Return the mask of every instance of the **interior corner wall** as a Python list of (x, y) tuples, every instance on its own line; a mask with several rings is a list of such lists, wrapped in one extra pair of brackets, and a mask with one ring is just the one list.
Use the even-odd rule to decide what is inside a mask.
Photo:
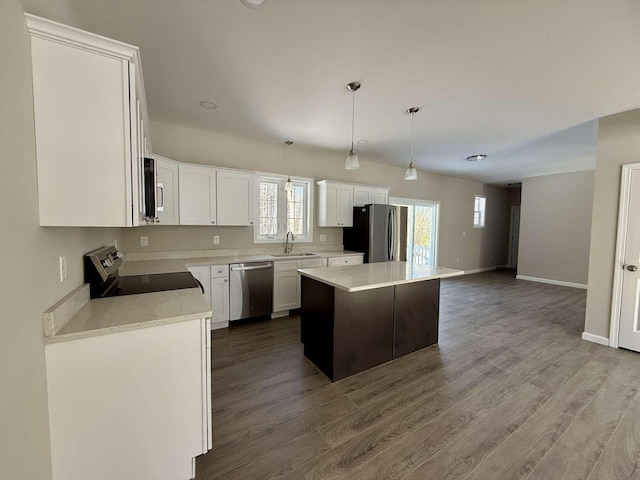
[[(1, 227), (0, 240), (3, 274), (0, 278), (0, 303), (2, 307), (0, 345), (0, 378), (3, 382), (0, 403), (0, 479), (51, 479), (51, 468), (45, 362), (41, 313), (68, 293), (83, 283), (82, 255), (92, 249), (120, 238), (120, 229), (78, 228), (39, 228), (30, 44), (24, 16), (25, 7), (17, 0), (1, 0), (0, 5), (0, 81), (0, 156), (4, 173), (0, 177), (0, 223)], [(66, 16), (71, 10), (64, 0), (29, 0), (28, 11), (73, 25), (73, 19)], [(59, 255), (66, 255), (68, 263), (68, 278), (62, 283), (59, 279)], [(60, 8), (57, 16), (52, 13), (57, 4)]]
[(543, 279), (587, 285), (588, 273), (592, 206), (593, 200), (594, 170), (576, 172), (525, 178), (522, 185), (521, 212), (519, 242), (518, 275)]
[(584, 332), (608, 338), (609, 336), (617, 226), (622, 165), (640, 162), (640, 109), (625, 112), (601, 118), (599, 124), (595, 177), (595, 185), (593, 207), (593, 218), (591, 230), (591, 244), (589, 260), (589, 284)]
[[(289, 149), (292, 175), (311, 177), (317, 181), (322, 179), (390, 187), (390, 196), (436, 201), (440, 202), (440, 214), (438, 260), (440, 266), (468, 270), (506, 265), (509, 224), (509, 191), (505, 188), (419, 171), (419, 179), (415, 181), (404, 181), (404, 168), (366, 161), (366, 155), (361, 154), (359, 171), (344, 170), (344, 154), (294, 146)], [(151, 121), (151, 134), (155, 153), (182, 162), (278, 173), (283, 173), (287, 170), (282, 163), (279, 144), (254, 141), (153, 121)], [(171, 250), (192, 250), (222, 248), (249, 248), (254, 246), (250, 227), (230, 227), (210, 226), (194, 227), (149, 226), (137, 229), (123, 229), (123, 247), (126, 253)], [(475, 195), (487, 196), (486, 229), (473, 228), (473, 208)], [(320, 228), (314, 227), (314, 243), (319, 244), (318, 238), (321, 233), (327, 235), (327, 244), (342, 244), (342, 228)], [(139, 235), (148, 236), (149, 247), (140, 247)], [(220, 245), (212, 246), (213, 234), (220, 236)]]

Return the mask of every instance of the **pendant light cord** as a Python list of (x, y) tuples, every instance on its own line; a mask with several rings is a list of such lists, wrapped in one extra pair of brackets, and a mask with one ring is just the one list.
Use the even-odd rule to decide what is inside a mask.
[(352, 91), (352, 136), (351, 149), (353, 152), (354, 148), (354, 139), (355, 119), (355, 91), (356, 90)]
[(414, 118), (415, 112), (412, 112), (411, 115), (411, 153), (410, 160), (411, 166), (413, 166), (414, 146)]

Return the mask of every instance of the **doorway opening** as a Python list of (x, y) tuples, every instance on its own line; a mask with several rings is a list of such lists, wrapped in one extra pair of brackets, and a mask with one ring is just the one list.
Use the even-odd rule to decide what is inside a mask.
[(407, 226), (407, 261), (416, 264), (433, 266), (437, 266), (437, 255), (439, 212), (439, 202), (402, 198), (390, 198), (390, 204), (408, 207)]

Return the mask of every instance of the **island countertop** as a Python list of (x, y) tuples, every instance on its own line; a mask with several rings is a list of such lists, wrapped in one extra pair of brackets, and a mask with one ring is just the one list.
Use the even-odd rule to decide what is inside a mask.
[(328, 267), (297, 270), (300, 274), (315, 280), (348, 292), (355, 292), (397, 285), (462, 275), (465, 271), (453, 269), (414, 264), (405, 262), (377, 262), (358, 265), (335, 267)]

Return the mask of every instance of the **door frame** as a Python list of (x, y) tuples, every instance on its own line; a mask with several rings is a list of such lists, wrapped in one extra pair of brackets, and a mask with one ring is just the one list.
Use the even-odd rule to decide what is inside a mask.
[(624, 259), (626, 248), (626, 239), (628, 227), (628, 218), (629, 202), (631, 187), (631, 173), (635, 170), (640, 170), (640, 163), (622, 165), (618, 218), (618, 222), (614, 263), (612, 301), (610, 320), (609, 347), (619, 348), (619, 334), (621, 315), (622, 291), (624, 268)]
[[(519, 205), (517, 206), (511, 206), (510, 213), (510, 228), (509, 232), (508, 253), (508, 261), (507, 268), (517, 268), (517, 264), (514, 266), (512, 262), (512, 249), (513, 227), (513, 222), (514, 210), (517, 209), (521, 212), (521, 206)], [(519, 242), (519, 234), (518, 236), (518, 244)]]
[(435, 214), (436, 218), (434, 224), (434, 232), (435, 240), (433, 248), (434, 258), (434, 267), (438, 267), (438, 250), (440, 226), (440, 202), (437, 201), (397, 197), (389, 197), (389, 205), (410, 206), (416, 207), (417, 206), (431, 206), (435, 207)]

